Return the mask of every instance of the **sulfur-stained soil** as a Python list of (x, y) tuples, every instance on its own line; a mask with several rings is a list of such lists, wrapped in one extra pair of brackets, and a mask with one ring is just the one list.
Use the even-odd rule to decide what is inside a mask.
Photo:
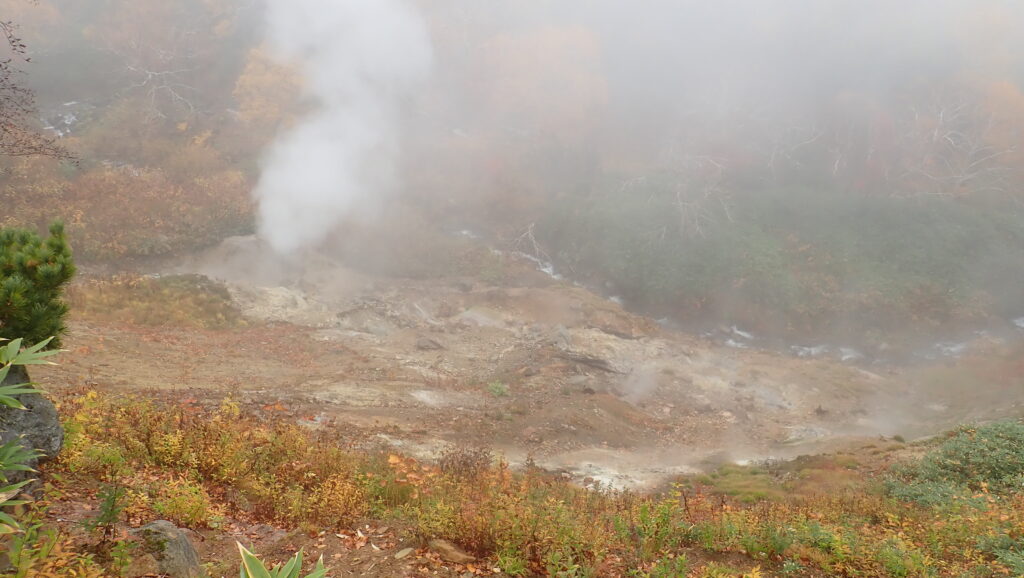
[(223, 280), (247, 323), (223, 330), (129, 324), (73, 317), (59, 366), (37, 370), (33, 376), (47, 389), (86, 386), (108, 390), (142, 392), (171, 400), (211, 404), (230, 396), (251, 411), (344, 433), (354, 446), (392, 448), (429, 460), (448, 444), (488, 446), (515, 464), (529, 460), (582, 481), (622, 487), (653, 487), (670, 477), (720, 464), (815, 453), (866, 437), (928, 435), (961, 422), (1016, 414), (1024, 400), (1024, 373), (1010, 344), (993, 344), (983, 356), (910, 369), (797, 358), (768, 351), (732, 348), (664, 328), (590, 291), (536, 271), (529, 261), (520, 262), (499, 286), (468, 277), (415, 280), (378, 277), (356, 272), (323, 255), (306, 255), (303, 265), (268, 262), (257, 240), (237, 237), (206, 253), (168, 267), (166, 273), (193, 272)]

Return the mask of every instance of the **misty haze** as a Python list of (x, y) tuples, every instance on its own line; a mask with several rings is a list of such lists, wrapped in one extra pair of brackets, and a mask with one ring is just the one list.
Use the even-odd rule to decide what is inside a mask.
[(624, 2), (608, 0), (0, 0), (0, 130), (0, 576), (267, 576), (275, 564), (289, 564), (283, 576), (1024, 576), (1024, 3), (997, 0)]

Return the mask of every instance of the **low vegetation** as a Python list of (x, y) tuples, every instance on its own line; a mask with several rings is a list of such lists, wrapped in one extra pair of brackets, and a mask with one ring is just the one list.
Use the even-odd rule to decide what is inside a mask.
[[(803, 459), (784, 466), (728, 467), (706, 477), (683, 479), (661, 493), (648, 495), (582, 488), (530, 466), (518, 472), (483, 451), (451, 449), (436, 466), (398, 455), (352, 451), (330, 436), (285, 423), (269, 424), (246, 415), (230, 399), (211, 409), (189, 403), (167, 408), (152, 401), (86, 392), (61, 400), (68, 436), (67, 447), (50, 473), (54, 493), (74, 488), (111, 496), (109, 487), (121, 488), (116, 511), (122, 523), (137, 524), (159, 517), (192, 527), (217, 527), (235, 516), (316, 532), (352, 527), (371, 519), (393, 524), (422, 539), (445, 538), (512, 575), (753, 576), (763, 575), (916, 576), (994, 576), (1024, 572), (1024, 498), (1016, 481), (1024, 455), (1018, 436), (1024, 427), (1014, 421), (958, 430), (944, 441), (928, 448), (919, 462), (908, 462), (877, 482), (850, 457)], [(918, 500), (900, 489), (931, 483), (949, 483), (964, 495), (946, 501)]]
[(611, 285), (617, 294), (653, 312), (703, 319), (730, 319), (758, 328), (790, 328), (800, 333), (819, 332), (838, 324), (856, 331), (892, 334), (913, 328), (954, 327), (993, 315), (1012, 315), (1024, 309), (1016, 288), (1024, 277), (1024, 265), (1017, 256), (1024, 250), (1024, 215), (1018, 205), (977, 199), (961, 200), (862, 195), (815, 189), (747, 189), (731, 198), (732, 211), (704, 225), (699, 234), (682, 228), (671, 182), (651, 179), (625, 195), (621, 183), (611, 183), (582, 202), (571, 197), (548, 213), (539, 230), (545, 245), (562, 265)]
[(890, 494), (926, 505), (950, 505), (960, 501), (973, 504), (992, 495), (1005, 497), (1024, 490), (1024, 424), (1013, 422), (998, 422), (980, 427), (963, 427), (951, 433), (941, 445), (918, 461), (905, 464), (895, 469), (887, 484)]
[(73, 308), (73, 318), (82, 320), (121, 323), (148, 326), (172, 326), (205, 329), (223, 329), (242, 326), (246, 324), (225, 285), (199, 275), (175, 275), (158, 277), (134, 275), (121, 275), (110, 278), (94, 278), (80, 281), (68, 288), (68, 300)]

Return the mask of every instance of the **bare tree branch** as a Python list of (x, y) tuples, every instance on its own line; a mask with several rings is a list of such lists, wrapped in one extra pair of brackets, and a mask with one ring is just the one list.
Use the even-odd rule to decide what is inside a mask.
[(17, 34), (17, 25), (10, 21), (0, 21), (0, 31), (6, 40), (10, 55), (0, 62), (0, 156), (16, 157), (31, 156), (46, 156), (61, 160), (75, 160), (72, 154), (59, 144), (57, 139), (43, 135), (34, 125), (37, 112), (34, 93), (24, 86), (23, 71), (18, 68), (16, 62), (26, 63), (30, 62), (26, 46)]

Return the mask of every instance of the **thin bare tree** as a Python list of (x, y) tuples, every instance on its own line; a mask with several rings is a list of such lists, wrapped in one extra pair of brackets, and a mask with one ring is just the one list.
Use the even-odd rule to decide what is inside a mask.
[(4, 59), (0, 60), (0, 156), (13, 157), (36, 156), (44, 156), (62, 160), (74, 160), (74, 156), (58, 142), (57, 138), (45, 135), (38, 128), (36, 123), (37, 111), (35, 93), (24, 84), (24, 72), (19, 66), (31, 62), (27, 47), (18, 35), (18, 26), (10, 21), (0, 21), (0, 31), (6, 41), (8, 53)]

